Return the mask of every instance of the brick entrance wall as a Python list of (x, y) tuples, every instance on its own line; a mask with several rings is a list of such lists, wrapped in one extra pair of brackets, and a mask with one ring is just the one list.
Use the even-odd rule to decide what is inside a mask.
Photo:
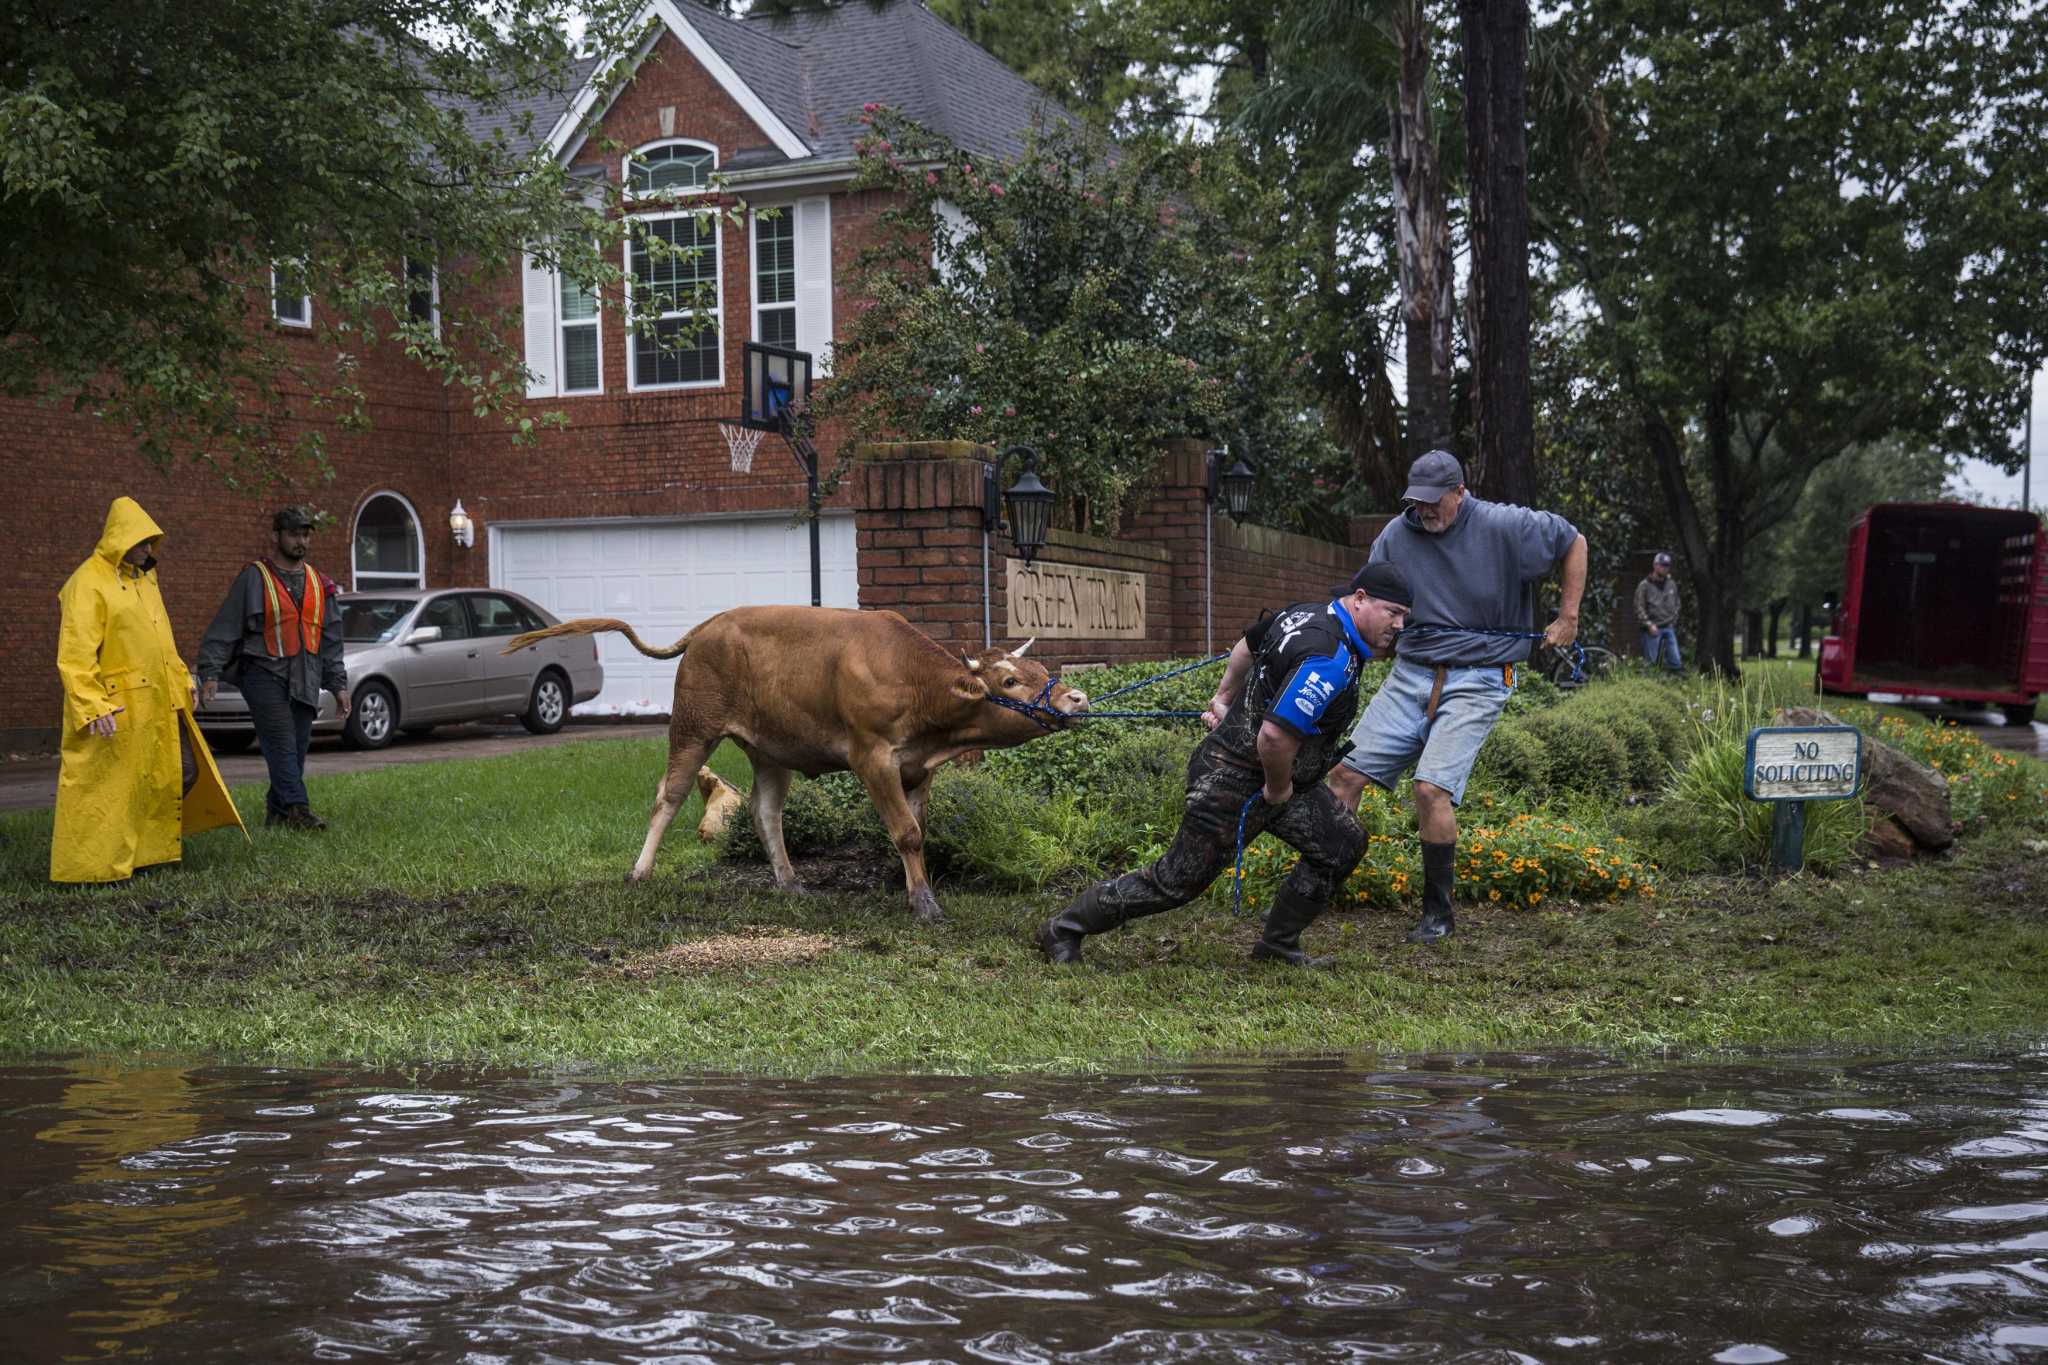
[[(961, 650), (980, 648), (983, 638), (983, 467), (996, 458), (993, 449), (964, 442), (935, 442), (863, 446), (851, 491), (856, 510), (861, 607), (896, 610), (944, 645)], [(1033, 654), (1058, 663), (1105, 663), (1201, 654), (1205, 647), (1205, 461), (1201, 442), (1170, 442), (1158, 487), (1114, 539), (1053, 530), (1038, 559), (1042, 563), (1111, 569), (1144, 576), (1146, 633), (1139, 639), (1048, 639)], [(1259, 609), (1324, 598), (1356, 571), (1383, 520), (1362, 519), (1353, 525), (1354, 545), (1342, 545), (1252, 525), (1239, 527), (1219, 512), (1213, 519), (1213, 637), (1216, 653), (1229, 648)], [(996, 642), (1008, 640), (1007, 562), (1012, 552), (1006, 531), (987, 537), (987, 609)]]

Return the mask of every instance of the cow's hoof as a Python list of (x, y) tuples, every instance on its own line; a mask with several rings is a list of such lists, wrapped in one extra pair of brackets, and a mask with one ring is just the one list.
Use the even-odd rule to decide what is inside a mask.
[(787, 883), (778, 883), (776, 888), (779, 893), (795, 896), (806, 897), (819, 894), (815, 889), (799, 881), (792, 881)]
[(648, 877), (636, 869), (625, 874), (623, 880), (626, 885), (634, 885), (645, 881)]
[(916, 921), (922, 924), (935, 924), (944, 922), (945, 918), (944, 912), (931, 891), (927, 888), (921, 888), (910, 896), (910, 909)]

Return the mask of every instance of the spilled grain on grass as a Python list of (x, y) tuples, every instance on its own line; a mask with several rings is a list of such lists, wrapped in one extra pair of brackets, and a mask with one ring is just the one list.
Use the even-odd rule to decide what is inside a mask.
[(784, 929), (764, 928), (708, 937), (675, 944), (661, 950), (625, 960), (617, 969), (621, 974), (638, 979), (650, 979), (664, 974), (701, 972), (735, 968), (787, 965), (811, 961), (838, 946), (829, 936)]

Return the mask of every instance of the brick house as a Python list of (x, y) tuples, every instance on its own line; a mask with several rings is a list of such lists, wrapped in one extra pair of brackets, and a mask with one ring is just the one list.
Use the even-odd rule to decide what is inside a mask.
[[(740, 226), (666, 201), (644, 215), (671, 239), (705, 248), (696, 263), (715, 283), (718, 306), (708, 344), (681, 353), (638, 344), (606, 301), (592, 299), (528, 260), (506, 262), (493, 304), (516, 305), (529, 370), (529, 416), (559, 410), (568, 424), (518, 447), (501, 417), (477, 417), (433, 376), (386, 349), (358, 357), (371, 420), (368, 431), (326, 430), (333, 481), (294, 489), (229, 490), (216, 473), (188, 464), (164, 474), (144, 462), (118, 430), (58, 408), (0, 399), (0, 475), (11, 490), (0, 611), (0, 745), (14, 749), (53, 746), (62, 702), (53, 665), (59, 586), (95, 543), (111, 498), (131, 494), (167, 529), (158, 576), (188, 660), (234, 572), (268, 547), (269, 512), (281, 501), (308, 501), (335, 519), (313, 542), (312, 561), (346, 588), (473, 586), (519, 590), (559, 615), (628, 618), (647, 640), (666, 641), (732, 605), (809, 600), (808, 531), (792, 519), (806, 500), (802, 471), (771, 437), (747, 474), (734, 472), (718, 424), (737, 415), (742, 345), (753, 339), (813, 351), (826, 378), (835, 319), (850, 316), (853, 264), (882, 228), (883, 196), (852, 191), (862, 104), (888, 103), (992, 163), (1017, 156), (1046, 101), (1032, 86), (913, 0), (846, 4), (778, 20), (731, 20), (683, 0), (648, 0), (651, 34), (608, 106), (597, 107), (593, 84), (529, 107), (546, 146), (576, 173), (657, 187), (702, 185), (711, 174), (749, 208)], [(879, 448), (825, 507), (821, 538), (825, 605), (895, 608), (946, 644), (1038, 635), (1041, 655), (1072, 666), (1228, 647), (1255, 607), (1308, 599), (1350, 575), (1370, 526), (1343, 547), (1209, 516), (1200, 442), (1164, 453), (1164, 485), (1113, 539), (1056, 532), (1033, 573), (982, 529), (984, 449), (944, 444)], [(604, 637), (605, 691), (583, 711), (665, 711), (674, 668)], [(316, 364), (318, 298), (282, 297), (257, 320)], [(472, 546), (457, 545), (448, 518), (458, 500), (477, 528)], [(415, 308), (437, 308), (434, 276), (420, 267)], [(660, 264), (634, 260), (627, 246), (628, 288)], [(583, 131), (594, 125), (623, 155), (602, 152)]]
[[(188, 658), (235, 570), (267, 545), (268, 510), (296, 496), (336, 519), (314, 542), (313, 561), (346, 587), (476, 585), (522, 590), (559, 614), (627, 616), (651, 639), (672, 638), (716, 611), (746, 602), (808, 601), (808, 542), (790, 515), (804, 503), (804, 482), (794, 462), (770, 441), (749, 474), (734, 473), (716, 423), (736, 414), (741, 345), (757, 339), (814, 351), (827, 375), (834, 317), (847, 317), (852, 264), (880, 227), (878, 197), (850, 191), (862, 103), (889, 103), (991, 160), (1017, 155), (1044, 99), (1031, 85), (917, 3), (851, 4), (777, 20), (733, 20), (680, 0), (648, 0), (653, 27), (630, 77), (602, 109), (588, 84), (566, 100), (531, 105), (550, 150), (578, 173), (658, 186), (702, 184), (713, 172), (750, 208), (741, 227), (667, 204), (651, 215), (665, 235), (687, 242), (702, 233), (701, 268), (717, 281), (718, 314), (706, 345), (682, 355), (633, 344), (615, 313), (527, 261), (508, 263), (501, 287), (521, 306), (532, 412), (562, 411), (568, 427), (518, 448), (499, 417), (476, 418), (432, 376), (387, 352), (361, 358), (371, 420), (368, 432), (328, 431), (333, 482), (294, 490), (228, 491), (215, 473), (190, 466), (159, 474), (114, 429), (61, 409), (5, 400), (0, 470), (10, 488), (0, 658), (12, 685), (0, 697), (0, 738), (14, 749), (51, 743), (61, 704), (53, 666), (57, 587), (93, 546), (110, 499), (131, 493), (167, 528), (160, 577)], [(669, 669), (606, 641), (607, 686), (598, 710), (665, 706)], [(856, 606), (856, 537), (849, 493), (840, 494), (822, 522), (826, 604)], [(276, 298), (270, 323), (287, 345), (313, 347), (318, 298)], [(448, 514), (459, 499), (478, 527), (472, 548), (455, 545)], [(604, 154), (583, 134), (588, 116), (625, 155)], [(433, 307), (431, 277), (422, 272), (421, 306)]]

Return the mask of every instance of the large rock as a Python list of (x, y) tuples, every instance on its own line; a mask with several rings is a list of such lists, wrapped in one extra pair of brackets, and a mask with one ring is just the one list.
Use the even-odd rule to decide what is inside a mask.
[(1860, 851), (1868, 858), (1894, 861), (1911, 859), (1920, 851), (1916, 841), (1889, 815), (1879, 815), (1871, 823), (1859, 845)]
[[(1924, 850), (1947, 849), (1955, 840), (1955, 825), (1951, 813), (1948, 783), (1941, 773), (1865, 733), (1863, 740), (1866, 763), (1864, 800), (1892, 819)], [(1788, 725), (1839, 725), (1843, 722), (1823, 710), (1795, 706), (1779, 712), (1779, 718)]]

